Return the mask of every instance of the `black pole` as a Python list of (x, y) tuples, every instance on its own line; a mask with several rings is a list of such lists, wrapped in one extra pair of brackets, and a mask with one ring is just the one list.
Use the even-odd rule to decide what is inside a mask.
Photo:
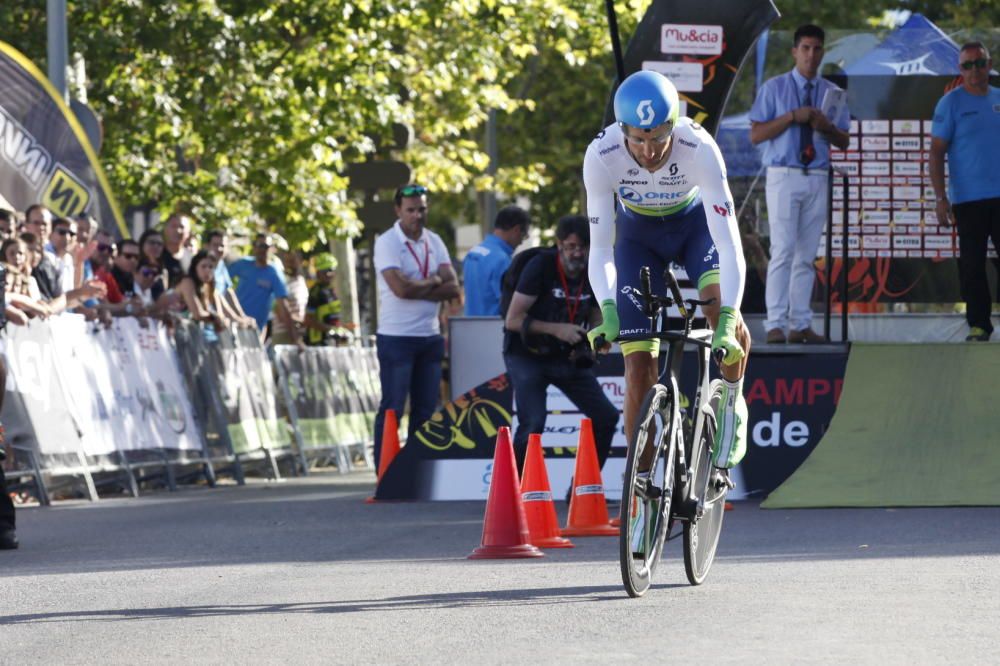
[(842, 244), (842, 267), (840, 284), (841, 300), (841, 339), (843, 343), (848, 343), (848, 256), (848, 193), (849, 181), (846, 173), (841, 173), (843, 192), (842, 215)]
[(833, 171), (831, 167), (828, 177), (828, 215), (826, 223), (825, 272), (826, 291), (825, 296), (824, 323), (824, 336), (828, 341), (832, 339), (830, 336), (831, 329), (832, 291), (833, 290), (832, 277), (832, 246), (833, 224), (832, 196), (833, 190)]
[(625, 79), (625, 70), (623, 57), (620, 40), (619, 32), (613, 0), (605, 0), (606, 8), (608, 19), (608, 24), (611, 37), (612, 48), (615, 59), (618, 78), (618, 84)]

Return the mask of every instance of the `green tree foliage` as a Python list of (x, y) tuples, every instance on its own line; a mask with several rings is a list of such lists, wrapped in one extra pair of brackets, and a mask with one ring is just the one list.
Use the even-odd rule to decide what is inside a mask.
[[(230, 224), (259, 215), (295, 241), (357, 233), (358, 225), (344, 175), (347, 163), (387, 154), (392, 122), (406, 122), (415, 128), (415, 140), (405, 155), (419, 178), (440, 193), (499, 187), (510, 193), (534, 192), (545, 184), (543, 151), (499, 172), (494, 182), (484, 176), (488, 160), (481, 147), (482, 126), (490, 108), (506, 113), (533, 109), (533, 97), (511, 94), (526, 67), (544, 54), (556, 53), (569, 63), (587, 62), (604, 36), (602, 6), (595, 2), (535, 0), (78, 0), (69, 6), (70, 49), (84, 54), (88, 69), (90, 103), (103, 118), (105, 135), (101, 158), (117, 195), (125, 203), (156, 202), (163, 211), (184, 206), (205, 224)], [(44, 67), (45, 15), (37, 0), (6, 0), (0, 8), (0, 22), (9, 28), (7, 39)]]
[[(614, 72), (603, 4), (600, 0), (70, 0), (68, 20), (71, 52), (82, 52), (87, 64), (89, 101), (103, 119), (104, 137), (101, 159), (122, 204), (153, 202), (165, 213), (177, 207), (189, 209), (203, 225), (247, 226), (257, 216), (298, 244), (359, 232), (355, 209), (360, 202), (344, 176), (347, 163), (374, 158), (404, 159), (413, 166), (415, 177), (435, 191), (434, 213), (440, 220), (477, 219), (475, 194), (494, 190), (502, 197), (529, 196), (539, 224), (549, 227), (559, 215), (580, 210), (580, 165), (586, 145), (599, 128)], [(840, 3), (778, 3), (784, 15), (776, 27), (786, 29), (811, 21), (830, 27), (863, 27), (867, 19), (899, 4), (846, 0)], [(0, 5), (0, 24), (6, 27), (4, 38), (45, 68), (45, 5), (39, 0), (4, 0)], [(975, 20), (996, 20), (996, 3), (982, 0), (955, 3), (915, 0), (902, 5), (973, 28)], [(484, 123), (491, 108), (497, 111), (500, 140), (499, 169), (494, 177), (487, 174), (488, 159), (483, 148)], [(626, 41), (651, 0), (616, 0), (622, 38)], [(415, 139), (406, 152), (392, 152), (390, 136), (396, 121), (413, 126)]]

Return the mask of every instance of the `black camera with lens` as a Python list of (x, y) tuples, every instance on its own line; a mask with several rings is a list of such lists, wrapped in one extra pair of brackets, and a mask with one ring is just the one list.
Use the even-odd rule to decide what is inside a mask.
[(596, 361), (596, 355), (588, 339), (585, 336), (582, 340), (571, 346), (569, 354), (569, 359), (577, 369), (587, 369), (593, 367)]

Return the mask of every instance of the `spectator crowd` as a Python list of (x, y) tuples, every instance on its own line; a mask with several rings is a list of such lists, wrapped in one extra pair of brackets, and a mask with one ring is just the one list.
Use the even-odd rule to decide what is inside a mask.
[(325, 252), (315, 256), (317, 280), (311, 291), (304, 280), (302, 254), (285, 250), (279, 258), (275, 253), (276, 237), (262, 232), (253, 239), (252, 257), (230, 259), (228, 233), (218, 229), (208, 230), (199, 245), (189, 217), (180, 213), (169, 216), (161, 229), (149, 228), (138, 237), (118, 240), (87, 213), (71, 218), (57, 217), (42, 204), (34, 204), (21, 214), (0, 208), (0, 268), (3, 272), (6, 322), (17, 325), (67, 312), (79, 313), (89, 320), (109, 327), (114, 317), (137, 317), (144, 323), (155, 319), (172, 328), (181, 318), (199, 323), (208, 342), (217, 340), (217, 331), (233, 326), (252, 327), (278, 343), (323, 345), (340, 342), (352, 336), (340, 323), (340, 300), (333, 287), (336, 259)]

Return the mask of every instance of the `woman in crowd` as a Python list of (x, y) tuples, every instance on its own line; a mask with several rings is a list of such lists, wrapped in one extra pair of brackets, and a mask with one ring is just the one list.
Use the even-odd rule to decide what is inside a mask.
[(221, 296), (215, 291), (215, 260), (208, 250), (201, 250), (193, 257), (187, 274), (178, 285), (177, 290), (192, 320), (201, 324), (207, 342), (217, 342), (216, 332), (225, 328), (229, 322), (225, 317)]
[(150, 266), (155, 264), (160, 267), (163, 273), (162, 282), (164, 289), (168, 283), (167, 271), (163, 262), (164, 244), (164, 240), (161, 232), (154, 229), (148, 229), (141, 234), (139, 239), (140, 253), (141, 259), (148, 260)]

